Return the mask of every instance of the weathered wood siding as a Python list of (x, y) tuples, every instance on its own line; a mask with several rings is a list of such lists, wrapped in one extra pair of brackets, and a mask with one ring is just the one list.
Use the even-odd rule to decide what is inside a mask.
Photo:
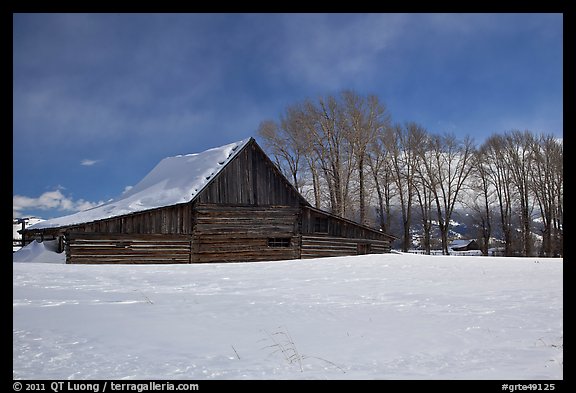
[(191, 246), (192, 236), (188, 235), (144, 234), (123, 234), (101, 233), (71, 232), (66, 235), (66, 262), (72, 264), (134, 264), (191, 263)]
[(87, 223), (80, 225), (67, 227), (66, 230), (70, 232), (111, 233), (138, 234), (192, 234), (193, 228), (193, 209), (190, 203), (175, 205), (131, 214)]
[(261, 261), (299, 258), (300, 240), (298, 233), (299, 208), (285, 206), (269, 206), (265, 207), (247, 206), (230, 206), (201, 204), (196, 207), (196, 225), (193, 239), (192, 262), (226, 262)]
[[(319, 234), (335, 237), (365, 239), (370, 239), (386, 241), (390, 240), (391, 236), (373, 229), (365, 227), (353, 222), (310, 207), (303, 207), (302, 218), (302, 234)], [(324, 226), (326, 223), (326, 227), (319, 230), (318, 226)]]
[(23, 236), (25, 244), (26, 245), (30, 243), (35, 240), (39, 242), (43, 242), (45, 240), (55, 240), (64, 232), (60, 229), (44, 229), (46, 230), (30, 231), (23, 232)]
[(301, 258), (310, 258), (332, 256), (339, 256), (382, 253), (390, 252), (391, 240), (390, 236), (372, 229), (364, 227), (353, 222), (309, 207), (303, 207), (301, 230)]
[(390, 251), (390, 244), (388, 241), (333, 237), (325, 235), (318, 235), (314, 236), (306, 235), (302, 235), (301, 240), (301, 259), (312, 258), (356, 255), (385, 253)]
[(256, 144), (249, 144), (236, 156), (202, 192), (197, 198), (198, 203), (239, 205), (260, 205), (265, 206), (269, 205), (298, 206), (305, 201), (282, 175), (275, 166)]

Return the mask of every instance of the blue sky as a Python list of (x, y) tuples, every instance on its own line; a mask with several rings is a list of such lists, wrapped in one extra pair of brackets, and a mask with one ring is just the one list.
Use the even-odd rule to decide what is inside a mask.
[(480, 143), (489, 135), (517, 128), (563, 136), (563, 14), (505, 14), (13, 14), (13, 215), (52, 218), (68, 214), (120, 195), (126, 187), (134, 185), (165, 156), (197, 152), (255, 135), (261, 120), (277, 119), (287, 105), (347, 89), (378, 96), (387, 107), (394, 122), (415, 121), (434, 133), (450, 132), (462, 137), (469, 135)]

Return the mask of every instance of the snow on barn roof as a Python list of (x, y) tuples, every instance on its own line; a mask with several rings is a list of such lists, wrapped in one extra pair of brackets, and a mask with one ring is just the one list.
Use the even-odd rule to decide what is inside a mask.
[(460, 247), (466, 246), (473, 242), (475, 240), (473, 239), (460, 239), (458, 240), (454, 240), (449, 244), (449, 248)]
[(189, 202), (195, 198), (206, 186), (235, 156), (252, 138), (240, 140), (240, 141), (204, 151), (204, 152), (164, 158), (137, 184), (116, 198), (104, 204), (97, 207), (65, 216), (44, 221), (31, 226), (26, 229), (37, 229), (67, 226), (95, 221), (171, 205)]

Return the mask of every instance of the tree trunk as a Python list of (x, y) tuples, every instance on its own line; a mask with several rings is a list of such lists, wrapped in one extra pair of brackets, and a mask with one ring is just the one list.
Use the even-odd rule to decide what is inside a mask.
[(359, 197), (360, 223), (367, 226), (366, 215), (365, 199), (364, 182), (364, 159), (360, 158), (358, 163), (359, 179)]

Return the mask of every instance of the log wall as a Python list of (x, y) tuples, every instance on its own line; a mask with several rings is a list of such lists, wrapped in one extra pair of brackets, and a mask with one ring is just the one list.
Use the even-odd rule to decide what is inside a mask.
[(285, 206), (235, 206), (207, 205), (197, 205), (196, 212), (196, 225), (194, 233), (192, 255), (192, 262), (226, 262), (263, 261), (299, 258), (300, 240), (298, 233), (299, 209)]
[(385, 253), (390, 252), (392, 237), (383, 233), (350, 221), (310, 207), (304, 207), (302, 212), (301, 239), (301, 258), (310, 258)]
[[(67, 263), (194, 263), (262, 261), (380, 253), (390, 252), (390, 237), (327, 213), (306, 207), (238, 205), (194, 203), (150, 211), (128, 216), (86, 224), (79, 228), (70, 228), (66, 233)], [(135, 230), (148, 231), (185, 231), (191, 233), (130, 233)], [(111, 232), (115, 229), (126, 232)]]
[(368, 254), (376, 254), (385, 253), (390, 251), (390, 242), (388, 241), (335, 237), (324, 235), (302, 235), (301, 240), (301, 258), (305, 259), (308, 258), (329, 257)]
[(66, 262), (73, 264), (160, 264), (191, 263), (191, 245), (192, 239), (191, 235), (134, 234), (90, 233), (72, 232), (65, 235), (66, 239)]

